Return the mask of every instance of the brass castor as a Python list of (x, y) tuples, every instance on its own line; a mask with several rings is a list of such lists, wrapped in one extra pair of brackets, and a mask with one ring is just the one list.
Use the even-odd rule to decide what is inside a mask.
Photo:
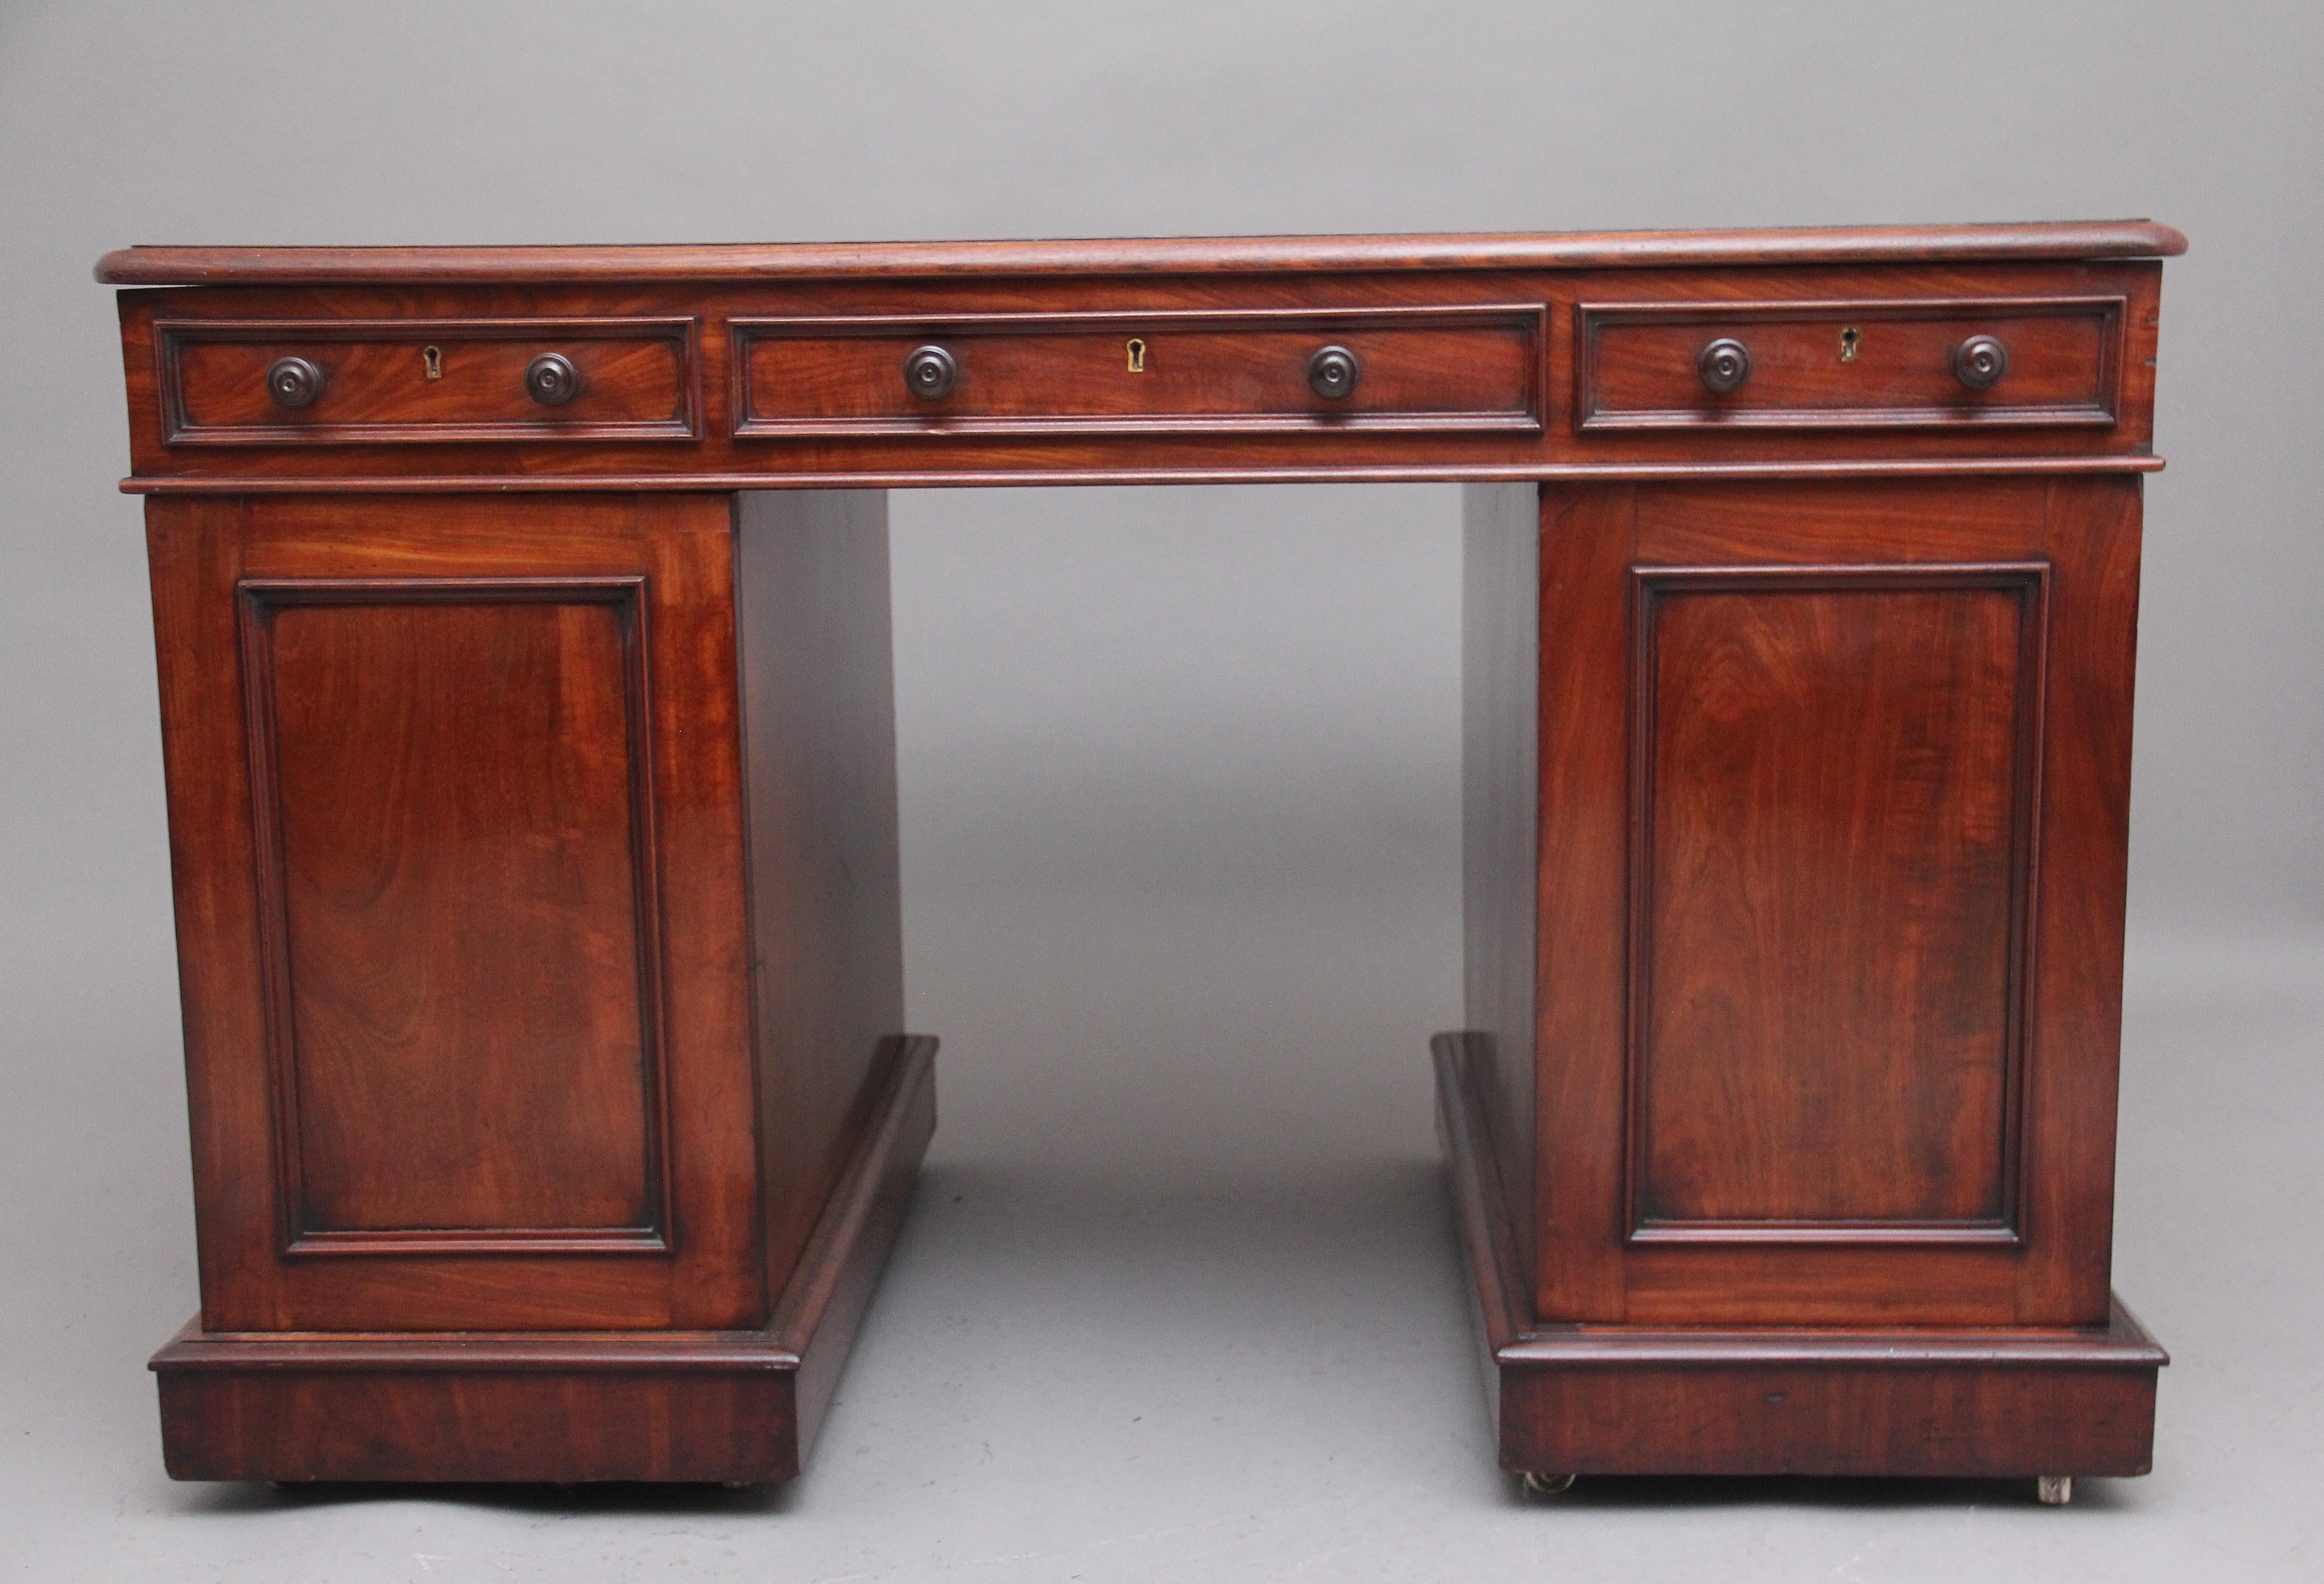
[(1559, 1474), (1549, 1474), (1527, 1470), (1522, 1476), (1524, 1491), (1530, 1496), (1545, 1497), (1562, 1494), (1571, 1489), (1577, 1477), (1572, 1473)]
[(2041, 1476), (2036, 1479), (2036, 1495), (2043, 1505), (2058, 1506), (2069, 1505), (2072, 1498), (2072, 1478), (2069, 1476)]

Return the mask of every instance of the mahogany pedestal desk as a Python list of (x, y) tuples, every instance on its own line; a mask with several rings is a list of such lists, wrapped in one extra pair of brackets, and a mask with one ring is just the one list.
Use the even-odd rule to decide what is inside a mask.
[(1440, 1118), (1504, 1464), (1545, 1485), (1591, 1473), (1827, 1473), (2070, 1478), (2147, 1470), (2160, 1351), (2108, 1288), (2141, 475), (2151, 469), (2160, 261), (2185, 245), (2168, 227), (2126, 222), (1918, 229), (816, 246), (126, 250), (97, 267), (119, 294), (134, 490), (146, 497), (190, 1106), (202, 1310), (155, 1358), (167, 1468), (184, 1478), (775, 1481), (797, 1473), (905, 1209), (934, 1120), (931, 1040), (903, 1032), (885, 488), (1062, 482), (1463, 481), (1467, 1027), (1434, 1041)]

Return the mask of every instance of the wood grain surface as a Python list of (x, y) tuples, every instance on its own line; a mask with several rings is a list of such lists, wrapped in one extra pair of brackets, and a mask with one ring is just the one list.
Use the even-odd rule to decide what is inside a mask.
[(796, 1261), (884, 1076), (879, 1060), (903, 1032), (903, 953), (886, 500), (881, 491), (747, 494), (737, 502), (735, 566), (746, 769), (754, 1017), (760, 1077), (758, 1105), (770, 1284), (779, 1288)]
[(1433, 1043), (1439, 1122), (1500, 1460), (1505, 1468), (1554, 1476), (1642, 1474), (1975, 1477), (2144, 1474), (2152, 1466), (2157, 1373), (2170, 1359), (2117, 1300), (2090, 1326), (1681, 1327), (1529, 1322), (1499, 1183), (1501, 1174), (1483, 1114), (1476, 1037), (1464, 1032), (1439, 1035)]
[(2025, 224), (1550, 234), (1501, 234), (622, 246), (410, 247), (135, 247), (107, 253), (95, 268), (98, 281), (127, 285), (219, 283), (355, 284), (383, 279), (435, 283), (914, 276), (992, 274), (1300, 272), (1352, 270), (1434, 272), (1490, 269), (1964, 260), (2061, 260), (2174, 256), (2186, 251), (2186, 238), (2173, 228), (2144, 219)]
[[(2109, 426), (2116, 422), (2123, 299), (2062, 295), (2014, 299), (1997, 297), (1963, 301), (1869, 299), (1817, 304), (1578, 306), (1575, 410), (1583, 431), (1638, 428), (1936, 428), (1949, 426)], [(1696, 364), (1703, 347), (1717, 339), (1736, 339), (1749, 354), (1749, 375), (1740, 390), (1723, 395), (1707, 390)], [(1974, 336), (1998, 338), (2007, 351), (2006, 370), (1990, 389), (1971, 390), (1953, 367), (1956, 350)]]
[(2016, 1091), (2047, 607), (2046, 565), (1646, 570), (1634, 574), (1632, 1085), (1628, 1217), (1632, 1239), (1773, 1236), (1847, 1239), (2014, 1237)]
[[(936, 432), (965, 435), (1320, 433), (1380, 428), (1439, 432), (1537, 431), (1543, 424), (1539, 382), (1545, 341), (1545, 311), (1537, 303), (1499, 307), (1238, 314), (1176, 310), (962, 318), (737, 319), (733, 364), (743, 384), (735, 401), (737, 435), (765, 437)], [(906, 356), (920, 345), (937, 345), (957, 360), (958, 385), (939, 400), (915, 394), (902, 376)], [(1359, 359), (1360, 378), (1345, 398), (1320, 397), (1307, 383), (1308, 359), (1327, 345), (1342, 346)]]
[(416, 1333), (210, 1332), (192, 1323), (154, 1357), (167, 1469), (177, 1479), (779, 1482), (798, 1474), (896, 1237), (935, 1122), (934, 1040), (898, 1039), (883, 1054), (866, 1125), (766, 1327), (746, 1331), (528, 1331)]
[[(693, 318), (527, 317), (161, 320), (155, 327), (164, 431), (171, 445), (290, 445), (513, 440), (591, 441), (693, 438), (697, 431), (699, 362)], [(321, 372), (325, 383), (311, 405), (282, 407), (266, 388), (267, 369), (281, 357), (302, 357)], [(547, 406), (530, 394), (525, 381), (530, 362), (545, 355), (566, 358), (579, 378), (578, 391), (564, 403)]]
[[(139, 249), (115, 254), (134, 489), (146, 503), (180, 965), (203, 1313), (157, 1360), (170, 1469), (186, 1478), (773, 1479), (797, 1472), (902, 1216), (935, 1119), (929, 1041), (905, 1036), (885, 486), (1105, 482), (1463, 481), (1465, 1030), (1437, 1041), (1439, 1108), (1505, 1463), (1557, 1472), (2135, 1473), (2148, 1466), (2160, 1353), (2109, 1290), (2140, 495), (2152, 449), (2163, 226), (2111, 223), (1770, 232), (563, 249)], [(1717, 336), (1750, 347), (1752, 378), (1714, 393), (1695, 360)], [(937, 401), (907, 391), (903, 358), (936, 344), (962, 373)], [(1971, 391), (1952, 360), (1968, 336), (2001, 338), (2009, 372)], [(1354, 391), (1318, 396), (1305, 361), (1326, 344), (1357, 355)], [(278, 357), (315, 364), (322, 394), (286, 409), (265, 388)], [(568, 404), (526, 394), (527, 364), (555, 352), (581, 377)]]
[[(723, 496), (148, 502), (206, 1326), (210, 1331), (756, 1325), (767, 1313), (749, 988), (731, 527)], [(244, 664), (244, 634), (267, 665)]]
[(293, 1252), (605, 1244), (666, 1248), (669, 1214), (660, 1124), (665, 1067), (641, 578), (586, 580), (246, 579), (240, 585), (263, 944), (278, 1012), (279, 1109)]
[(1540, 733), (1540, 490), (1527, 483), (1468, 486), (1463, 493), (1462, 657), (1464, 995), (1471, 1061), (1478, 1073), (1501, 1173), (1499, 1190), (1510, 1218), (1521, 1269), (1531, 1274), (1536, 1107), (1537, 846)]
[[(1194, 478), (1542, 478), (1598, 470), (1712, 473), (1790, 468), (2148, 467), (2160, 264), (2134, 260), (1851, 262), (1639, 270), (983, 275), (464, 284), (243, 285), (124, 291), (119, 299), (135, 489), (540, 488), (551, 478), (586, 487), (990, 483)], [(700, 322), (700, 407), (687, 427), (622, 430), (613, 418), (669, 418), (667, 364), (639, 368), (619, 407), (566, 426), (550, 409), (466, 425), (416, 374), (420, 347), (385, 336), (383, 323), (531, 320), (540, 327), (509, 347), (561, 345), (557, 325)], [(313, 423), (184, 430), (172, 409), (174, 346), (261, 323), (275, 344), (323, 346), (341, 321), (365, 325), (361, 372), (392, 425), (322, 425), (340, 399), (325, 391)], [(1729, 315), (1764, 347), (1761, 379), (1715, 411), (1691, 372), (1692, 349)], [(1952, 332), (1990, 323), (2017, 340), (2012, 375), (1973, 400), (1949, 370)], [(947, 345), (964, 372), (954, 395), (929, 402), (906, 392), (902, 358), (924, 341)], [(1305, 359), (1329, 343), (1357, 350), (1369, 372), (1343, 402), (1318, 400), (1305, 383)], [(1582, 384), (1578, 304), (1624, 304), (1610, 367)], [(1834, 304), (1886, 305), (1857, 362), (1843, 365), (1824, 320)], [(237, 407), (215, 410), (257, 423), (264, 364), (249, 354), (236, 370)], [(1150, 344), (1146, 373), (1127, 370), (1130, 337)], [(1622, 337), (1677, 337), (1652, 355)]]
[[(2056, 480), (1914, 486), (1833, 483), (1550, 489), (1544, 499), (1536, 1312), (1545, 1320), (1661, 1324), (2095, 1324), (2107, 1305), (2124, 831), (2101, 779), (2126, 775), (2135, 484)], [(1671, 587), (1655, 625), (1683, 611), (1678, 649), (1641, 625), (1642, 587)]]

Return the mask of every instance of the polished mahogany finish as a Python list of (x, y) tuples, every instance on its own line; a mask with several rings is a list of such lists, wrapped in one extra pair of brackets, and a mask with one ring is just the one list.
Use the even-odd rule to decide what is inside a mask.
[[(162, 432), (171, 445), (291, 446), (499, 440), (691, 439), (698, 428), (696, 327), (691, 318), (393, 318), (368, 323), (325, 318), (159, 320), (155, 327)], [(285, 396), (284, 366), (299, 369), (294, 401)]]
[[(1578, 305), (1575, 412), (1582, 430), (1691, 428), (1837, 428), (1992, 425), (2111, 427), (2117, 419), (2122, 297), (2059, 295), (2008, 299), (1923, 299), (1749, 304), (1709, 301)], [(1729, 356), (1717, 373), (1706, 357), (1716, 348)]]
[[(1529, 483), (1470, 485), (1463, 493), (1463, 598), (1462, 619), (1464, 984), (1472, 1080), (1492, 1094), (1481, 1115), (1512, 1184), (1532, 1182), (1536, 1141), (1539, 840), (1538, 810), (1509, 789), (1537, 787), (1541, 756), (1567, 751), (1541, 732), (1540, 622), (1545, 606), (1540, 562), (1542, 491)], [(1513, 1260), (1526, 1273), (1533, 1265), (1533, 1198), (1519, 1191), (1504, 1198)], [(1572, 913), (1587, 918), (1589, 898), (1579, 898)], [(1538, 920), (1542, 928), (1554, 928), (1555, 915)]]
[(1632, 1240), (1815, 1240), (2014, 1237), (2019, 985), (2025, 976), (2025, 898), (2048, 609), (2048, 566), (2035, 563), (1633, 570), (1631, 1064), (1635, 1088), (1626, 1220)]
[(1539, 973), (1545, 994), (1538, 1027), (1537, 1312), (1545, 1319), (1599, 1322), (2091, 1324), (2106, 1312), (2137, 538), (2135, 479), (1619, 485), (1567, 493), (1543, 511)]
[(883, 316), (733, 319), (735, 435), (761, 437), (1301, 433), (1378, 428), (1442, 431), (1539, 428), (1544, 315), (1539, 305), (1477, 309), (1416, 309), (1238, 315), (1159, 309), (1057, 317), (1000, 314), (937, 321)]
[(168, 1467), (180, 1478), (772, 1480), (796, 1474), (900, 1220), (933, 1123), (932, 1041), (905, 1035), (884, 485), (1114, 481), (1446, 479), (1462, 481), (1466, 1027), (1437, 1039), (1439, 1113), (1507, 1466), (1534, 1473), (2135, 1474), (2149, 1466), (2159, 1350), (2109, 1292), (2109, 1255), (2141, 474), (2151, 470), (2161, 261), (2185, 245), (2167, 226), (2120, 223), (1708, 234), (545, 249), (131, 249), (99, 266), (120, 293), (133, 477), (147, 505), (184, 998), (203, 1312), (157, 1358)]
[(738, 1326), (761, 1319), (766, 1288), (756, 1162), (735, 649), (731, 515), (724, 496), (153, 501), (149, 525), (187, 1033), (205, 1326), (213, 1331)]
[(576, 579), (273, 578), (238, 581), (265, 968), (277, 1022), (277, 1117), (287, 1252), (668, 1247), (670, 1218), (660, 1101), (667, 1079), (644, 649), (643, 576)]
[(533, 1331), (388, 1335), (271, 1331), (225, 1334), (190, 1325), (152, 1360), (159, 1384), (166, 1468), (182, 1479), (777, 1482), (795, 1477), (815, 1437), (890, 1245), (899, 1229), (935, 1122), (930, 1039), (893, 1041), (880, 1053), (880, 1079), (851, 1156), (764, 1327), (739, 1331)]
[(882, 492), (797, 492), (745, 495), (736, 505), (735, 558), (749, 887), (754, 953), (751, 978), (759, 1062), (759, 1141), (770, 1272), (789, 1269), (815, 1223), (874, 1091), (875, 1059), (905, 1015), (886, 500)]
[(98, 281), (124, 286), (239, 284), (352, 285), (387, 280), (432, 285), (846, 278), (1300, 273), (1360, 272), (1406, 273), (1489, 269), (1660, 268), (1849, 262), (1920, 263), (1965, 260), (2070, 261), (2177, 256), (2187, 250), (2183, 234), (2148, 219), (2075, 222), (1608, 233), (1404, 235), (621, 246), (138, 246), (108, 253), (95, 267)]
[(1451, 1033), (1435, 1039), (1438, 1112), (1464, 1255), (1475, 1277), (1474, 1313), (1487, 1355), (1494, 1418), (1504, 1463), (1517, 1469), (1561, 1474), (1867, 1474), (1929, 1477), (2035, 1477), (2061, 1467), (2116, 1477), (2150, 1471), (2157, 1372), (2168, 1358), (2118, 1301), (2093, 1325), (2068, 1328), (1889, 1326), (1851, 1328), (1599, 1325), (1536, 1322), (1525, 1305), (1496, 1147), (1482, 1120), (1475, 1036)]
[[(226, 445), (173, 439), (168, 350), (200, 327), (314, 322), (317, 289), (263, 282), (121, 294), (134, 489), (152, 493), (493, 490), (722, 488), (1121, 482), (1724, 476), (1743, 469), (1789, 476), (1968, 470), (2041, 474), (2150, 467), (2160, 265), (2150, 258), (2041, 263), (2002, 253), (1939, 263), (1513, 270), (856, 276), (447, 287), (376, 280), (328, 290), (335, 311), (356, 321), (543, 320), (524, 354), (560, 349), (559, 326), (634, 322), (649, 345), (674, 321), (699, 321), (699, 408), (678, 418), (666, 360), (640, 364), (633, 406), (591, 412), (617, 398), (605, 372), (572, 352), (590, 384), (569, 408), (540, 409), (519, 390), (521, 359), (506, 371), (511, 415), (450, 412), (424, 377), (424, 337), (392, 360), (393, 391), (418, 391), (410, 419), (319, 431), (335, 399)], [(2011, 376), (1983, 394), (1967, 391), (1951, 370), (1954, 342), (2006, 322), (2025, 344)], [(1701, 345), (1736, 330), (1764, 344), (1761, 373), (1729, 399), (1706, 391), (1692, 362)], [(1362, 373), (1347, 398), (1319, 397), (1306, 381), (1309, 360), (1332, 345), (1355, 353)], [(924, 345), (954, 359), (957, 382), (938, 398), (914, 394), (904, 365)], [(1619, 365), (1585, 377), (1591, 349), (1603, 340)], [(1840, 364), (1840, 334), (1852, 325), (1862, 333), (1857, 360)], [(2006, 320), (1977, 318), (1978, 302), (2011, 304)], [(1731, 329), (1696, 318), (1735, 304)], [(1144, 372), (1131, 372), (1130, 341), (1145, 344)], [(1617, 315), (1598, 335), (1592, 305)]]

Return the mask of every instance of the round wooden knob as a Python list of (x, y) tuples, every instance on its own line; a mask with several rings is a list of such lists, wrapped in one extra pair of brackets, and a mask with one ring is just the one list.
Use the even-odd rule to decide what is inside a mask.
[(1963, 385), (1973, 391), (1986, 391), (1997, 385), (2006, 374), (2009, 362), (2006, 347), (2001, 340), (1989, 335), (1978, 335), (1964, 340), (1955, 349), (1953, 360), (1954, 372)]
[(927, 345), (917, 348), (908, 355), (904, 366), (905, 382), (915, 395), (925, 400), (937, 400), (951, 393), (956, 386), (959, 375), (958, 363), (950, 352), (940, 345)]
[(310, 360), (297, 356), (286, 356), (274, 361), (266, 372), (266, 386), (272, 400), (280, 407), (295, 410), (309, 407), (321, 395), (327, 383), (326, 371)]
[(1705, 387), (1713, 393), (1720, 395), (1733, 394), (1747, 383), (1751, 371), (1751, 360), (1748, 348), (1738, 340), (1723, 336), (1706, 345), (1697, 356), (1698, 373)]
[(537, 402), (545, 406), (559, 406), (570, 401), (579, 392), (582, 382), (579, 372), (568, 359), (558, 354), (548, 353), (537, 356), (528, 364), (524, 378), (526, 392)]
[(1360, 361), (1351, 350), (1340, 345), (1327, 345), (1316, 351), (1308, 361), (1307, 379), (1311, 388), (1317, 395), (1328, 400), (1342, 400), (1351, 395), (1360, 382), (1361, 372)]

